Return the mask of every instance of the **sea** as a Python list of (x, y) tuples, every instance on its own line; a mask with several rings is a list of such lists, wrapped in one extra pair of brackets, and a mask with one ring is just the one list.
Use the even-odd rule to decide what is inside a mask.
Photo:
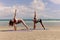
[[(60, 27), (60, 19), (42, 19), (43, 24), (46, 28), (49, 27)], [(0, 27), (4, 27), (9, 26), (9, 20), (11, 19), (0, 19)], [(28, 26), (32, 28), (33, 28), (34, 25), (33, 20), (34, 19), (23, 19)], [(24, 27), (24, 25), (22, 24), (18, 24), (17, 27)], [(42, 24), (38, 23), (36, 25), (38, 28), (42, 26), (40, 25)]]

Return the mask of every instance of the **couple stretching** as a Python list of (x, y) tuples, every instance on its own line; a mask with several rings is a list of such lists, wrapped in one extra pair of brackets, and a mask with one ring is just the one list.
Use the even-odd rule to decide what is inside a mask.
[[(16, 27), (17, 24), (22, 23), (26, 28), (27, 30), (28, 28), (28, 27), (25, 22), (21, 19), (16, 19), (16, 11), (18, 10), (15, 10), (14, 17), (13, 19), (9, 21), (9, 26), (14, 26), (14, 30), (16, 31), (17, 30)], [(36, 14), (35, 12), (34, 19), (34, 30), (36, 27), (36, 23), (40, 22), (43, 28), (45, 29), (42, 23), (42, 20), (38, 20), (40, 21), (36, 20)]]

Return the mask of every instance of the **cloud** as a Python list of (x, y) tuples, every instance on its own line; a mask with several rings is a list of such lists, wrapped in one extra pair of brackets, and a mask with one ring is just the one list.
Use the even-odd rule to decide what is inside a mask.
[[(14, 13), (14, 10), (17, 9), (17, 17), (25, 18), (33, 18), (34, 9), (35, 5), (35, 1), (36, 3), (36, 9), (40, 11), (43, 10), (44, 10), (45, 6), (43, 2), (41, 1), (43, 0), (33, 0), (29, 6), (25, 5), (16, 5), (10, 6), (6, 6), (2, 3), (0, 3), (0, 18), (12, 18)], [(28, 16), (29, 17), (27, 17), (27, 16)]]
[[(60, 10), (55, 11), (57, 10), (53, 10), (49, 8), (48, 9), (44, 7), (46, 6), (42, 0), (34, 0), (28, 5), (30, 6), (26, 5), (20, 5), (22, 4), (19, 5), (7, 6), (1, 3), (0, 4), (0, 18), (10, 18), (8, 19), (13, 18), (14, 10), (17, 9), (17, 18), (33, 18), (34, 14), (34, 8), (36, 8), (37, 12), (37, 17), (40, 18), (60, 18)], [(59, 16), (56, 16), (57, 15)]]
[(42, 0), (33, 0), (32, 3), (32, 7), (37, 10), (44, 10), (45, 6), (45, 5)]
[[(13, 17), (16, 8), (17, 9), (17, 16), (19, 18), (20, 16), (21, 18), (26, 18), (28, 15), (29, 14), (29, 16), (31, 16), (30, 13), (32, 12), (32, 9), (31, 9), (24, 5), (13, 5), (13, 6), (5, 6), (3, 4), (0, 5), (0, 18), (13, 18)], [(29, 13), (29, 12), (31, 12)], [(25, 16), (26, 16), (26, 17)]]
[(49, 0), (52, 2), (56, 4), (60, 4), (60, 0)]

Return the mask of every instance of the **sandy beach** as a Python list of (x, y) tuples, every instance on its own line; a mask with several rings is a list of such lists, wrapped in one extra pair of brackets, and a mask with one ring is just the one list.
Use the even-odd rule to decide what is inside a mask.
[[(60, 40), (60, 0), (0, 0), (0, 40)], [(10, 27), (10, 26), (14, 26), (14, 27)], [(36, 26), (36, 30), (35, 28)], [(17, 27), (17, 31), (16, 29)], [(14, 29), (15, 28), (15, 31)]]
[(20, 30), (25, 28), (23, 28), (17, 27), (17, 31), (15, 31), (14, 32), (13, 27), (0, 27), (0, 40), (60, 40), (60, 31), (57, 27), (57, 29), (53, 28), (55, 29), (51, 28), (53, 29), (41, 30)]

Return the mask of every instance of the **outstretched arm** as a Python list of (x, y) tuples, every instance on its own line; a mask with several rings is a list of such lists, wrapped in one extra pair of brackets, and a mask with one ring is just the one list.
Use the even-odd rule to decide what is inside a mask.
[(16, 12), (17, 10), (15, 9), (14, 17), (13, 20), (15, 24), (16, 22)]
[(13, 25), (15, 32), (17, 30), (15, 22)]
[(34, 30), (36, 27), (36, 11), (34, 11)]
[(16, 12), (17, 10), (15, 8), (14, 18), (16, 18)]
[(16, 23), (15, 25), (16, 21), (16, 18), (15, 20), (16, 16), (16, 12), (17, 10), (15, 8), (14, 19), (14, 23), (13, 24), (15, 32), (17, 30), (16, 27)]

